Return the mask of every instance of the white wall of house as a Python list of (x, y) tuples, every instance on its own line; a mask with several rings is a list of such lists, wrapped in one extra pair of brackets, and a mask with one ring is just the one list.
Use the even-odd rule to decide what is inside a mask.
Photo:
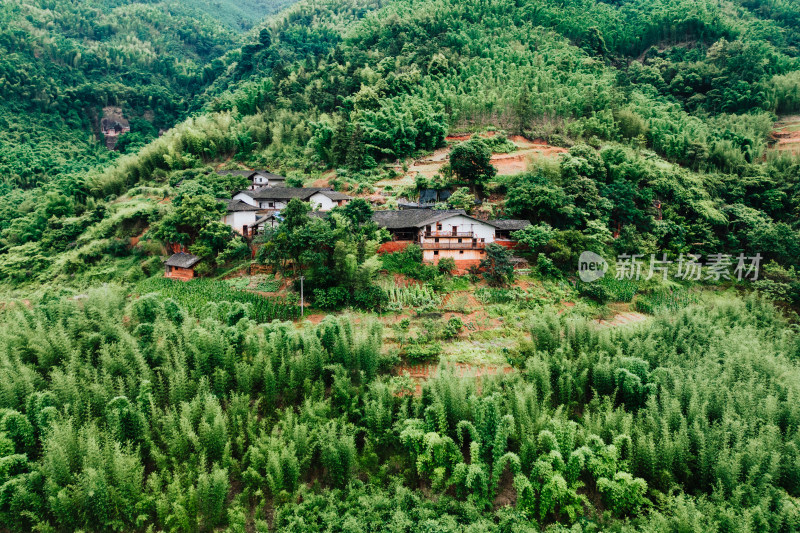
[[(451, 233), (456, 226), (456, 233), (465, 233), (472, 232), (474, 237), (479, 240), (483, 238), (483, 242), (488, 243), (494, 242), (495, 228), (490, 225), (474, 219), (461, 215), (454, 215), (431, 225), (431, 231), (438, 232)], [(437, 229), (440, 224), (442, 229)], [(422, 231), (426, 231), (425, 227)]]
[[(233, 200), (240, 200), (250, 205), (258, 207), (262, 209), (268, 209), (283, 210), (289, 202), (285, 200), (261, 199), (257, 200), (243, 192), (239, 192), (233, 198)], [(332, 200), (323, 194), (319, 193), (315, 193), (308, 200), (311, 206), (312, 210), (329, 211), (338, 204)]]
[(230, 212), (222, 218), (222, 222), (230, 226), (235, 231), (239, 233), (243, 233), (243, 226), (247, 225), (250, 229), (258, 217), (255, 211), (238, 211), (236, 212)]
[(235, 195), (231, 200), (240, 200), (250, 205), (254, 206), (258, 206), (258, 202), (246, 193), (240, 192)]
[(315, 193), (309, 198), (309, 202), (311, 206), (312, 210), (329, 211), (338, 204), (323, 194), (319, 193)]
[(245, 193), (240, 192), (233, 197), (233, 200), (240, 200), (250, 205), (258, 207), (262, 209), (274, 209), (281, 210), (286, 207), (287, 202), (283, 200), (261, 199), (255, 199)]
[(258, 200), (258, 204), (260, 208), (265, 209), (270, 209), (281, 210), (285, 208), (288, 202), (280, 200)]
[(251, 185), (249, 186), (249, 190), (254, 190), (263, 187), (283, 187), (285, 184), (285, 180), (281, 179), (271, 179), (266, 176), (259, 174), (257, 174), (251, 177)]

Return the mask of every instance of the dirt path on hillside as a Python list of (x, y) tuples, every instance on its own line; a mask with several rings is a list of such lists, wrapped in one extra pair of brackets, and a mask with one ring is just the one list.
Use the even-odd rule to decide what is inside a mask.
[(616, 327), (640, 323), (646, 321), (649, 317), (643, 314), (636, 312), (623, 312), (615, 315), (612, 319), (608, 320), (599, 319), (595, 322), (602, 327)]
[(771, 135), (773, 140), (772, 149), (785, 152), (796, 153), (800, 153), (800, 115), (784, 116), (774, 125), (774, 129)]
[(440, 375), (443, 369), (452, 372), (454, 376), (461, 378), (476, 379), (479, 393), (480, 391), (480, 379), (484, 376), (492, 376), (500, 374), (506, 375), (516, 371), (511, 366), (483, 365), (474, 365), (463, 363), (456, 363), (447, 365), (443, 367), (437, 364), (401, 365), (395, 368), (395, 374), (399, 376), (408, 375), (415, 383), (415, 387), (414, 396), (420, 396), (423, 382)]

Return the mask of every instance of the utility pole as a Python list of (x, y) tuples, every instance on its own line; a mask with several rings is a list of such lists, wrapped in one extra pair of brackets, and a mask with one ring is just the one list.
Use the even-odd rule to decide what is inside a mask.
[(304, 276), (300, 275), (301, 289), (301, 298), (300, 303), (301, 319), (304, 315), (304, 286), (303, 284), (304, 280)]

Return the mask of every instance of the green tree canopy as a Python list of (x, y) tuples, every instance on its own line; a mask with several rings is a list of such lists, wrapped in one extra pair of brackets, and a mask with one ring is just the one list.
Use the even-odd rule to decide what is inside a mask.
[(460, 143), (453, 147), (450, 153), (450, 166), (452, 170), (461, 181), (465, 182), (474, 190), (480, 193), (487, 182), (494, 177), (497, 171), (491, 163), (491, 152), (488, 146), (481, 140), (476, 138)]

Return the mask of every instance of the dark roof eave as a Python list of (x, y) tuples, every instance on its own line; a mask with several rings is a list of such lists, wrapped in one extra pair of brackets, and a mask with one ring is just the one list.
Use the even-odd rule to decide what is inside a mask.
[(164, 262), (165, 265), (179, 268), (191, 268), (203, 259), (192, 254), (181, 252), (178, 253), (174, 254)]

